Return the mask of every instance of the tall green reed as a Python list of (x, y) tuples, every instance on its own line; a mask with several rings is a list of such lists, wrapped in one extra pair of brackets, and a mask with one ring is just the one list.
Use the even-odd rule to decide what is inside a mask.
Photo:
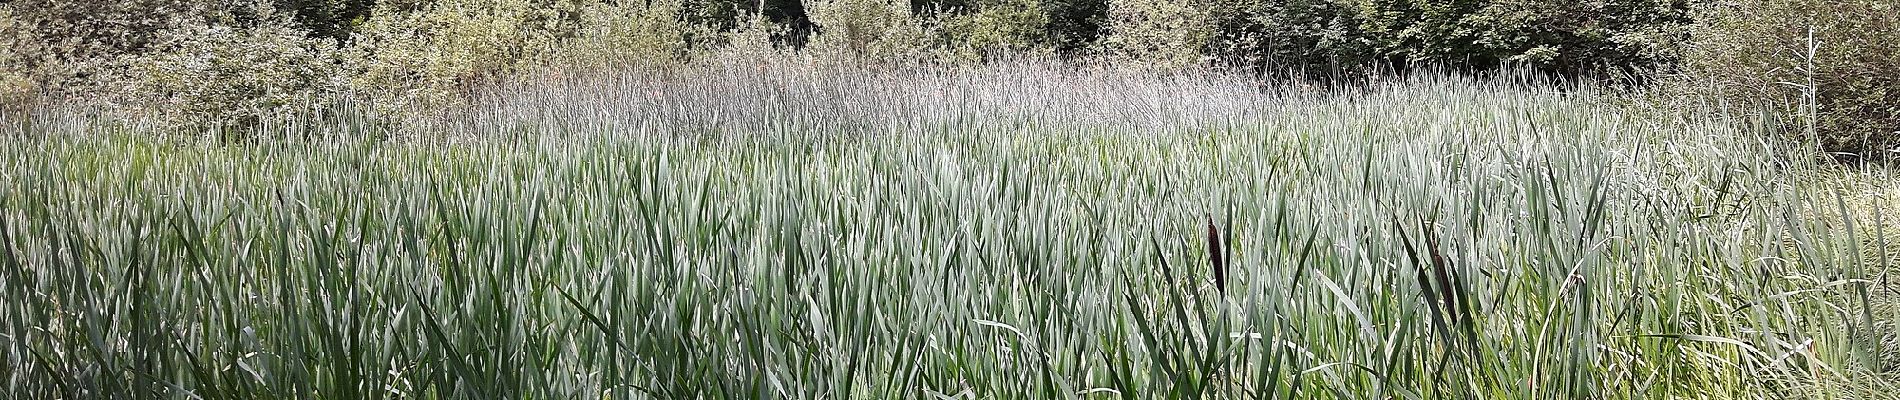
[(0, 147), (0, 328), (0, 394), (12, 398), (164, 397), (169, 398), (1310, 398), (1838, 398), (1888, 389), (1850, 336), (1872, 318), (1864, 295), (1879, 260), (1844, 258), (1849, 233), (1798, 211), (1815, 190), (1752, 132), (1708, 111), (1645, 119), (1598, 101), (1610, 95), (1508, 78), (1483, 79), (1422, 75), (1350, 89), (1304, 90), (1205, 72), (1159, 77), (1028, 64), (971, 69), (851, 71), (770, 62), (528, 83), (492, 94), (474, 110), (413, 122), (411, 135), (359, 135), (382, 127), (361, 118), (315, 119), (265, 128), (273, 140), (237, 144), (138, 136), (96, 121), (55, 119), (8, 136)]

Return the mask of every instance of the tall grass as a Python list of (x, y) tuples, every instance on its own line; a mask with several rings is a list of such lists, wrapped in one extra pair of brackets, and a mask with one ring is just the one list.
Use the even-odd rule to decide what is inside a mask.
[(1857, 339), (1873, 326), (1882, 260), (1852, 257), (1855, 231), (1804, 212), (1828, 189), (1717, 111), (1641, 114), (1605, 104), (1608, 94), (1505, 78), (1413, 77), (1352, 89), (1315, 90), (1204, 73), (1157, 77), (1029, 63), (963, 70), (845, 71), (769, 62), (535, 81), (491, 93), (477, 109), (421, 122), (428, 134), (368, 140), (379, 127), (363, 119), (303, 119), (264, 131), (281, 139), (235, 144), (140, 135), (135, 128), (53, 112), (16, 120), (0, 149), (0, 398), (1849, 398), (1891, 393), (1895, 385), (1879, 378), (1881, 343)]

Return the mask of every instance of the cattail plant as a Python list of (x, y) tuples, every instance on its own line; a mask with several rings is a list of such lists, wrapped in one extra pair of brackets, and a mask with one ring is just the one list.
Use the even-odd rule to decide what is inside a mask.
[[(1759, 137), (1714, 110), (1686, 110), (1664, 119), (1620, 108), (1596, 89), (1425, 73), (1325, 91), (1280, 91), (1281, 84), (1203, 70), (1161, 76), (1035, 60), (981, 66), (859, 70), (781, 59), (509, 82), (431, 120), (384, 123), (360, 117), (304, 118), (271, 140), (237, 143), (142, 135), (141, 126), (75, 113), (42, 112), (0, 134), (0, 398), (825, 398), (1872, 398), (1897, 389), (1870, 363), (1882, 349), (1850, 344), (1893, 314), (1873, 311), (1878, 257), (1848, 258), (1846, 224), (1818, 220), (1802, 206), (1839, 185), (1809, 167), (1781, 162)], [(1214, 291), (1203, 290), (1197, 258), (1205, 251)]]

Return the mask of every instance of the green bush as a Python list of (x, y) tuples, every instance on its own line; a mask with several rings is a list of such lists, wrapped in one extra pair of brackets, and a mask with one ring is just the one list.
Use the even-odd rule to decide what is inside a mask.
[(1556, 73), (1579, 74), (1610, 70), (1632, 72), (1668, 64), (1674, 55), (1671, 51), (1687, 20), (1688, 5), (1682, 1), (1644, 0), (1581, 2), (1562, 0), (1470, 0), (1448, 1), (1404, 0), (1115, 0), (1110, 2), (1110, 33), (1102, 42), (1113, 54), (1132, 55), (1174, 65), (1189, 64), (1204, 58), (1274, 69), (1330, 71), (1334, 73), (1364, 73), (1386, 67), (1426, 64), (1464, 70), (1486, 70), (1513, 63)]
[(239, 27), (228, 25), (195, 25), (163, 31), (147, 52), (126, 59), (127, 76), (123, 90), (117, 97), (135, 107), (146, 109), (145, 114), (159, 117), (167, 126), (191, 129), (244, 130), (289, 111), (324, 103), (341, 92), (344, 83), (339, 79), (338, 48), (333, 40), (308, 37), (287, 20), (265, 13), (266, 20), (252, 27)]
[[(1476, 0), (1444, 1), (1400, 0), (1358, 0), (1308, 8), (1319, 10), (1320, 17), (1347, 6), (1352, 9), (1350, 17), (1333, 17), (1358, 21), (1357, 29), (1332, 29), (1347, 34), (1363, 36), (1363, 40), (1337, 39), (1327, 41), (1343, 47), (1347, 56), (1358, 50), (1350, 46), (1368, 46), (1372, 54), (1351, 59), (1374, 60), (1397, 64), (1430, 64), (1472, 70), (1492, 69), (1510, 63), (1558, 73), (1579, 74), (1609, 70), (1630, 72), (1650, 69), (1669, 62), (1668, 47), (1686, 22), (1688, 4), (1679, 0), (1578, 1), (1564, 0)], [(1314, 15), (1296, 12), (1287, 15), (1293, 18), (1309, 18)]]
[(785, 48), (779, 45), (775, 38), (782, 38), (789, 34), (790, 29), (788, 25), (775, 23), (764, 13), (756, 13), (737, 22), (732, 29), (720, 32), (721, 37), (718, 46), (709, 46), (705, 53), (712, 59), (744, 62), (780, 58)]
[(1523, 63), (1556, 72), (1574, 73), (1611, 71), (1636, 72), (1667, 64), (1674, 58), (1674, 49), (1688, 20), (1689, 4), (1681, 0), (1582, 1), (1567, 0), (1530, 0), (1526, 1), (1492, 1), (1464, 19), (1476, 33), (1473, 43), (1483, 55), (1472, 62), (1510, 62)]
[(569, 67), (591, 68), (608, 67), (633, 63), (676, 63), (689, 59), (693, 52), (704, 47), (704, 42), (715, 41), (720, 37), (714, 28), (688, 21), (686, 4), (677, 0), (662, 0), (649, 2), (592, 2), (578, 6), (577, 30), (555, 50), (554, 62)]
[(1108, 17), (1108, 2), (1104, 0), (1040, 0), (1049, 19), (1047, 27), (1049, 39), (1057, 51), (1069, 54), (1088, 49), (1102, 36)]
[(275, 8), (292, 15), (297, 27), (307, 31), (310, 36), (333, 39), (339, 41), (348, 41), (357, 28), (368, 19), (376, 4), (377, 0), (272, 0)]
[(982, 0), (974, 2), (965, 10), (951, 10), (943, 18), (943, 33), (953, 58), (969, 60), (974, 59), (985, 59), (1001, 54), (1041, 53), (1054, 50), (1049, 28), (1051, 19), (1041, 0)]
[(1707, 85), (1705, 93), (1752, 106), (1784, 106), (1808, 117), (1788, 122), (1818, 149), (1856, 159), (1887, 158), (1900, 139), (1900, 50), (1900, 19), (1894, 0), (1711, 0), (1692, 4), (1685, 0), (1564, 1), (1558, 0), (817, 0), (804, 1), (670, 0), (248, 0), (227, 4), (201, 0), (135, 0), (125, 1), (15, 0), (0, 3), (0, 104), (18, 104), (49, 94), (63, 99), (137, 96), (173, 113), (174, 122), (195, 126), (255, 124), (257, 114), (292, 106), (295, 98), (351, 93), (375, 99), (379, 110), (428, 109), (462, 100), (472, 89), (546, 68), (589, 69), (690, 62), (706, 58), (793, 48), (817, 60), (882, 63), (940, 60), (973, 61), (1020, 53), (1076, 55), (1168, 69), (1227, 61), (1266, 70), (1356, 76), (1417, 63), (1476, 71), (1513, 63), (1558, 73), (1635, 72), (1681, 63), (1684, 87)]
[(805, 3), (807, 12), (816, 30), (804, 50), (820, 58), (851, 62), (901, 62), (922, 59), (931, 49), (931, 28), (911, 10), (907, 2), (892, 0), (809, 0)]
[(380, 108), (438, 104), (458, 98), (475, 88), (515, 72), (525, 65), (524, 61), (547, 56), (564, 34), (573, 30), (558, 4), (542, 0), (443, 0), (410, 5), (382, 4), (356, 35), (349, 59), (349, 67), (354, 86), (379, 100)]
[(1210, 51), (1219, 57), (1248, 65), (1279, 71), (1347, 73), (1371, 65), (1378, 56), (1373, 50), (1371, 38), (1362, 30), (1359, 16), (1350, 4), (1334, 0), (1244, 0), (1229, 2), (1225, 13), (1232, 16), (1221, 20), (1219, 32)]
[(1684, 87), (1742, 105), (1785, 109), (1792, 140), (1849, 162), (1892, 159), (1897, 155), (1893, 150), (1900, 140), (1900, 72), (1900, 3), (1892, 0), (1734, 0), (1709, 4), (1698, 17), (1692, 43), (1684, 49)]
[(332, 97), (341, 89), (335, 40), (313, 39), (265, 1), (219, 4), (198, 0), (145, 0), (121, 2), (87, 2), (37, 0), (0, 4), (0, 106), (15, 108), (44, 97), (155, 118), (163, 127), (191, 129), (241, 129), (251, 127), (288, 108), (308, 106), (314, 99)]
[(124, 58), (145, 52), (167, 31), (189, 25), (203, 23), (227, 10), (214, 7), (202, 0), (137, 0), (115, 1), (15, 0), (0, 3), (0, 54), (0, 66), (6, 70), (0, 74), (11, 90), (49, 93), (63, 97), (89, 95), (93, 88), (112, 86), (106, 78), (122, 75)]
[[(33, 96), (34, 84), (27, 68), (29, 60), (12, 42), (1, 38), (0, 41), (7, 41), (9, 45), (0, 46), (0, 111), (24, 105)], [(0, 7), (0, 32), (10, 33), (22, 31), (28, 27), (14, 15), (14, 11), (7, 7)]]
[(1108, 5), (1108, 34), (1101, 39), (1101, 47), (1109, 57), (1119, 62), (1131, 62), (1164, 69), (1173, 69), (1203, 63), (1210, 40), (1216, 35), (1216, 17), (1209, 6), (1216, 3), (1211, 0), (1109, 0)]

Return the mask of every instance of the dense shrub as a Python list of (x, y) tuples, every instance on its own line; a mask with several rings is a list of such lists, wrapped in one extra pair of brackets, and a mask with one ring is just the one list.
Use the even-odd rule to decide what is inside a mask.
[(1684, 50), (1685, 87), (1747, 106), (1790, 108), (1794, 117), (1786, 120), (1797, 143), (1806, 143), (1845, 161), (1895, 158), (1892, 149), (1900, 143), (1900, 72), (1900, 3), (1892, 0), (1733, 0), (1710, 4), (1698, 18), (1693, 42)]
[(339, 41), (348, 41), (357, 28), (368, 19), (376, 5), (377, 0), (273, 0), (276, 9), (291, 14), (298, 27), (308, 32), (310, 36), (333, 39)]
[(942, 32), (952, 56), (959, 59), (981, 59), (998, 54), (1014, 54), (1043, 52), (1054, 49), (1049, 29), (1050, 17), (1041, 0), (980, 0), (967, 5), (964, 9), (946, 10), (946, 15), (942, 16)]
[[(814, 28), (808, 14), (804, 3), (800, 0), (766, 0), (758, 1), (736, 0), (722, 0), (736, 3), (739, 17), (731, 30), (744, 30), (759, 26), (756, 22), (765, 22), (774, 27), (771, 31), (773, 41), (789, 46), (802, 46)], [(753, 14), (747, 17), (746, 13)]]
[(806, 46), (807, 51), (821, 58), (853, 62), (905, 62), (919, 59), (928, 54), (932, 44), (930, 26), (913, 12), (907, 3), (895, 0), (807, 0), (805, 4), (816, 31)]
[[(1477, 54), (1470, 62), (1516, 62), (1564, 73), (1607, 72), (1636, 72), (1669, 63), (1674, 57), (1673, 49), (1688, 22), (1689, 4), (1684, 0), (1632, 0), (1610, 1), (1530, 0), (1526, 1), (1492, 1), (1464, 20), (1476, 34), (1472, 35)], [(1450, 58), (1451, 54), (1426, 54)]]
[(1139, 55), (1172, 65), (1190, 64), (1199, 57), (1271, 69), (1314, 70), (1354, 74), (1388, 66), (1426, 64), (1469, 70), (1491, 69), (1510, 63), (1559, 73), (1576, 74), (1610, 70), (1630, 72), (1667, 64), (1688, 16), (1688, 4), (1680, 0), (1637, 0), (1582, 2), (1563, 0), (1469, 0), (1447, 1), (1403, 0), (1111, 0), (1109, 35), (1102, 44), (1114, 54)]
[(356, 36), (349, 64), (354, 85), (382, 101), (384, 105), (433, 104), (451, 100), (479, 85), (517, 71), (525, 60), (547, 55), (564, 31), (572, 31), (572, 26), (562, 26), (571, 19), (549, 1), (529, 0), (445, 0), (420, 4), (412, 10), (398, 4), (382, 4)]
[(1230, 16), (1217, 21), (1220, 27), (1210, 52), (1223, 59), (1272, 71), (1316, 73), (1322, 75), (1334, 75), (1350, 73), (1371, 65), (1378, 56), (1373, 50), (1373, 41), (1362, 29), (1359, 16), (1350, 4), (1334, 0), (1242, 0), (1226, 2), (1225, 14)]
[(731, 30), (722, 32), (723, 37), (720, 44), (710, 49), (710, 57), (722, 60), (744, 61), (777, 58), (785, 47), (780, 46), (777, 39), (786, 37), (792, 28), (785, 24), (774, 23), (765, 13), (755, 13), (749, 17), (741, 21)]
[(1058, 51), (1066, 53), (1073, 53), (1084, 50), (1093, 45), (1102, 35), (1106, 26), (1108, 17), (1108, 2), (1104, 0), (1042, 0), (1043, 7), (1048, 16), (1048, 38)]
[(1215, 0), (1109, 0), (1108, 5), (1108, 34), (1101, 39), (1102, 48), (1108, 56), (1122, 62), (1131, 62), (1168, 69), (1203, 63), (1210, 40), (1216, 35), (1215, 16), (1209, 5), (1215, 4)]
[(341, 88), (335, 41), (310, 37), (267, 2), (240, 2), (225, 4), (196, 0), (147, 0), (120, 2), (45, 1), (0, 3), (0, 106), (16, 107), (42, 96), (155, 117), (167, 127), (194, 129), (254, 127), (266, 115), (281, 114), (282, 109), (310, 104), (310, 99), (335, 95)]
[(1680, 86), (1747, 105), (1797, 107), (1806, 118), (1788, 121), (1804, 142), (1851, 159), (1891, 157), (1900, 141), (1900, 49), (1900, 14), (1893, 0), (1602, 0), (765, 0), (241, 0), (134, 0), (124, 1), (16, 0), (0, 2), (0, 104), (19, 104), (40, 96), (133, 99), (160, 105), (178, 124), (253, 125), (258, 114), (292, 106), (302, 98), (348, 94), (375, 99), (381, 110), (453, 103), (475, 88), (541, 68), (597, 69), (676, 63), (795, 48), (813, 59), (873, 63), (989, 60), (1000, 54), (1062, 54), (1171, 69), (1217, 62), (1248, 66), (1263, 71), (1305, 71), (1310, 76), (1357, 76), (1416, 63), (1470, 70), (1517, 64), (1559, 73), (1638, 72), (1681, 64)]
[(192, 129), (244, 130), (288, 111), (322, 103), (343, 91), (343, 83), (339, 77), (338, 50), (334, 41), (326, 38), (312, 38), (266, 9), (263, 22), (250, 27), (228, 25), (194, 25), (163, 31), (148, 52), (127, 59), (127, 76), (123, 90), (117, 97), (133, 106), (163, 111), (147, 113), (160, 117), (167, 126)]
[(566, 67), (612, 67), (640, 63), (676, 63), (688, 59), (692, 52), (705, 47), (705, 42), (716, 42), (719, 36), (716, 28), (692, 23), (693, 18), (687, 16), (687, 5), (677, 0), (663, 0), (648, 2), (592, 2), (579, 5), (576, 30), (557, 47), (552, 61)]
[(50, 92), (59, 95), (87, 94), (91, 89), (109, 85), (106, 78), (122, 70), (124, 57), (143, 53), (167, 31), (192, 24), (203, 23), (208, 17), (224, 11), (200, 0), (137, 0), (115, 1), (15, 0), (0, 3), (0, 49), (0, 64), (6, 71), (0, 75), (16, 91)]
[[(34, 87), (32, 77), (28, 72), (27, 66), (29, 62), (27, 55), (22, 53), (19, 48), (13, 45), (15, 41), (0, 40), (8, 42), (0, 46), (0, 112), (10, 107), (22, 105), (30, 99)], [(19, 32), (27, 27), (13, 13), (10, 7), (0, 7), (0, 33)]]

